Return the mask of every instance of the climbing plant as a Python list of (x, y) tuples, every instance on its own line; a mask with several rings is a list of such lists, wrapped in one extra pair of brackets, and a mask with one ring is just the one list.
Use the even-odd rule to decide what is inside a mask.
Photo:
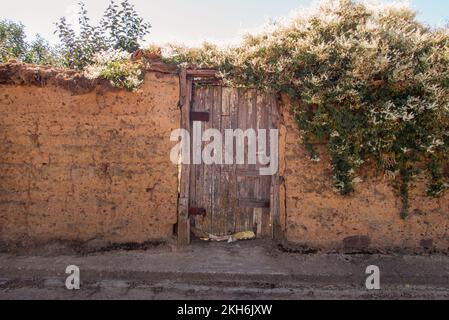
[(428, 195), (439, 196), (449, 187), (449, 28), (433, 29), (418, 22), (413, 11), (405, 6), (397, 5), (373, 6), (349, 0), (326, 1), (313, 13), (293, 19), (287, 23), (278, 23), (262, 34), (246, 36), (241, 45), (222, 49), (210, 44), (197, 48), (171, 46), (165, 60), (182, 65), (194, 65), (198, 67), (214, 67), (220, 71), (225, 82), (232, 85), (253, 87), (274, 93), (287, 93), (293, 102), (292, 112), (301, 130), (301, 138), (309, 150), (313, 161), (321, 161), (311, 142), (317, 139), (327, 144), (332, 163), (336, 190), (345, 195), (352, 193), (359, 171), (368, 160), (373, 160), (396, 187), (403, 202), (402, 217), (408, 217), (410, 195), (409, 190), (416, 175), (424, 169), (429, 177)]

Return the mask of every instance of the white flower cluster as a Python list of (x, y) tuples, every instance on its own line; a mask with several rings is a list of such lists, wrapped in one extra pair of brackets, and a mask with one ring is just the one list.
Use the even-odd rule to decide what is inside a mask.
[(379, 124), (388, 121), (395, 122), (399, 120), (406, 122), (412, 122), (416, 117), (425, 113), (429, 111), (434, 111), (438, 108), (434, 101), (426, 101), (425, 99), (421, 99), (417, 97), (412, 96), (408, 98), (406, 103), (400, 105), (396, 105), (393, 101), (388, 101), (383, 104), (380, 109), (378, 108), (374, 108), (370, 110), (370, 115), (372, 123)]
[(100, 78), (102, 74), (105, 67), (115, 62), (126, 62), (130, 60), (130, 54), (123, 50), (112, 49), (105, 51), (101, 51), (94, 54), (93, 59), (93, 63), (86, 68), (84, 73), (87, 78), (92, 79)]
[(443, 141), (440, 139), (436, 138), (432, 138), (432, 140), (430, 144), (427, 148), (427, 152), (433, 154), (437, 148), (445, 145), (444, 141)]
[(107, 51), (102, 51), (95, 54), (93, 60), (94, 62), (85, 69), (84, 73), (87, 78), (92, 79), (103, 78), (109, 80), (112, 86), (132, 90), (137, 89), (142, 83), (142, 68), (140, 64), (131, 61), (129, 53), (123, 50), (112, 49)]

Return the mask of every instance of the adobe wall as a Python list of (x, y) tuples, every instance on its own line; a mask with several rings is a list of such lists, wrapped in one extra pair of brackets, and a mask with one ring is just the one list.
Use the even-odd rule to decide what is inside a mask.
[(285, 218), (285, 231), (287, 240), (293, 243), (304, 245), (308, 247), (329, 249), (352, 248), (395, 248), (410, 249), (433, 248), (444, 250), (449, 250), (449, 193), (438, 199), (426, 197), (426, 182), (424, 178), (419, 179), (412, 190), (411, 217), (404, 221), (400, 216), (402, 203), (388, 181), (369, 170), (364, 170), (361, 183), (356, 185), (356, 191), (352, 196), (344, 197), (334, 193), (332, 182), (332, 171), (329, 158), (325, 146), (317, 146), (322, 161), (318, 163), (313, 163), (303, 145), (298, 139), (299, 135), (298, 126), (288, 111), (290, 107), (286, 97), (282, 108), (283, 122), (286, 133), (282, 148), (286, 148), (281, 167), (285, 167), (284, 177), (286, 194), (284, 198)]
[[(99, 241), (113, 243), (143, 242), (166, 239), (172, 236), (177, 219), (177, 167), (170, 162), (169, 154), (173, 144), (169, 139), (171, 131), (180, 127), (179, 96), (179, 79), (177, 73), (147, 72), (143, 87), (134, 93), (109, 88), (103, 83), (89, 81), (76, 73), (14, 64), (0, 67), (0, 241), (19, 242), (25, 240), (42, 242), (53, 240)], [(313, 164), (299, 138), (298, 127), (289, 112), (288, 100), (284, 100), (282, 110), (280, 175), (286, 179), (280, 190), (280, 213), (286, 239), (292, 243), (314, 248), (339, 249), (347, 247), (369, 248), (434, 248), (449, 251), (449, 193), (439, 199), (425, 197), (425, 180), (417, 181), (417, 187), (413, 188), (411, 218), (405, 221), (400, 218), (401, 202), (388, 182), (369, 170), (363, 171), (363, 182), (356, 185), (356, 191), (351, 197), (342, 197), (333, 191), (332, 172), (325, 146), (318, 146), (322, 162)]]
[(169, 154), (172, 144), (169, 139), (171, 131), (180, 126), (178, 75), (155, 72), (147, 72), (143, 87), (134, 93), (112, 89), (98, 83), (93, 83), (76, 74), (61, 74), (53, 70), (35, 69), (19, 65), (2, 71), (0, 79), (0, 116), (0, 241), (36, 240), (41, 242), (52, 240), (102, 241), (116, 243), (141, 242), (166, 239), (173, 235), (173, 227), (177, 220), (177, 167), (170, 162)]

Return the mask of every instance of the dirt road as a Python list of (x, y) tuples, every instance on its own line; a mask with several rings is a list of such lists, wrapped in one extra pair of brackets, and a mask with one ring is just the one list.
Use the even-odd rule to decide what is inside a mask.
[[(266, 299), (449, 299), (449, 255), (377, 255), (305, 254), (287, 253), (274, 244), (262, 241), (230, 244), (198, 243), (189, 248), (179, 249), (173, 246), (161, 246), (134, 251), (118, 250), (85, 254), (63, 254), (64, 248), (36, 253), (16, 254), (6, 253), (0, 254), (0, 299), (203, 299), (247, 299), (251, 300)], [(64, 285), (68, 275), (64, 272), (69, 264), (80, 267), (81, 289), (69, 292)], [(381, 290), (369, 291), (366, 287), (366, 268), (371, 265), (378, 266), (380, 270)]]

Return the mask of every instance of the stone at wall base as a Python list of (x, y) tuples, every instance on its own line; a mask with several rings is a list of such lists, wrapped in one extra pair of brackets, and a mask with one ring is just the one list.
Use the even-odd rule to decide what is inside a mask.
[(345, 249), (368, 249), (371, 243), (371, 239), (367, 236), (359, 236), (361, 235), (357, 236), (348, 237), (343, 240), (343, 244)]
[(422, 241), (421, 239), (420, 245), (423, 249), (428, 250), (430, 250), (434, 248), (433, 241), (433, 239), (423, 239)]

